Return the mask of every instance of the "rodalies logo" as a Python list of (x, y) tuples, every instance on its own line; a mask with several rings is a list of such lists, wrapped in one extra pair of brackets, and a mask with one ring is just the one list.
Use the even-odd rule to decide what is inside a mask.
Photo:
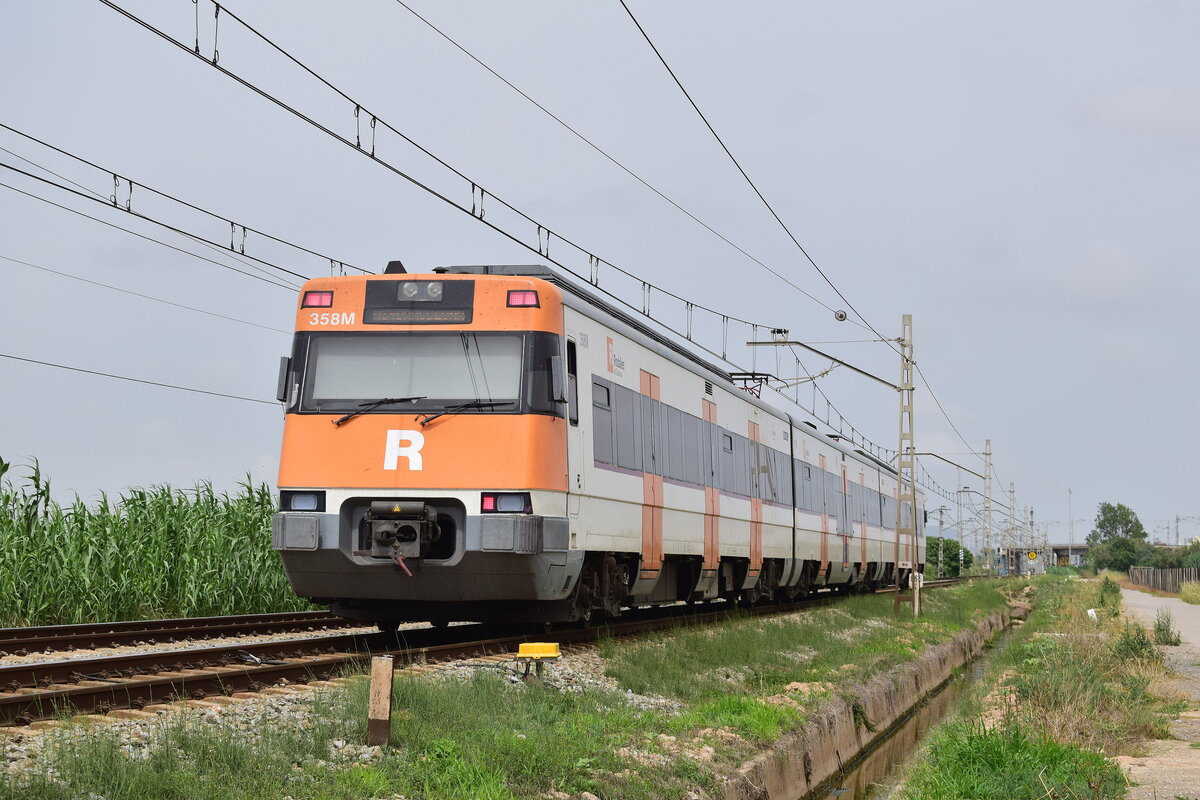
[(385, 445), (384, 470), (398, 470), (398, 462), (400, 457), (405, 457), (408, 461), (408, 468), (413, 471), (421, 471), (423, 467), (421, 451), (424, 444), (424, 436), (420, 432), (411, 430), (388, 430)]
[(614, 352), (614, 340), (610, 337), (606, 337), (607, 368), (608, 372), (617, 376), (622, 376), (625, 368), (625, 363), (623, 359)]

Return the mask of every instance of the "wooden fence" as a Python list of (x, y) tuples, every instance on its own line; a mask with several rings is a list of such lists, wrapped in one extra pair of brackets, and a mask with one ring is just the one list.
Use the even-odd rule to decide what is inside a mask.
[(1153, 589), (1174, 593), (1179, 593), (1183, 582), (1200, 582), (1200, 568), (1181, 568), (1161, 569), (1149, 567), (1135, 567), (1129, 568), (1129, 578), (1131, 583)]

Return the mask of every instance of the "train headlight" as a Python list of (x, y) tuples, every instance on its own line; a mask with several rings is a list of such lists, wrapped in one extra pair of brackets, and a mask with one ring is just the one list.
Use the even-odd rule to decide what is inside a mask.
[(442, 281), (404, 281), (399, 284), (398, 300), (406, 302), (442, 303), (446, 284)]
[(325, 511), (325, 493), (316, 491), (280, 491), (280, 502), (281, 510), (288, 511)]

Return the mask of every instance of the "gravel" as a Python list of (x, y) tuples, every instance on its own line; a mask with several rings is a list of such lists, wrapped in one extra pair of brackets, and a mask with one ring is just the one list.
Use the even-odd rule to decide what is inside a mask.
[[(317, 688), (264, 697), (243, 699), (240, 703), (203, 708), (178, 705), (157, 712), (153, 718), (109, 720), (95, 723), (62, 724), (47, 728), (0, 728), (0, 770), (15, 774), (34, 772), (54, 776), (54, 767), (48, 761), (49, 750), (55, 744), (82, 740), (92, 737), (116, 735), (119, 745), (132, 760), (146, 758), (155, 745), (156, 733), (165, 721), (174, 724), (207, 724), (219, 726), (251, 740), (263, 729), (282, 725), (311, 726), (316, 705), (311, 698), (337, 685), (339, 681), (314, 684)], [(682, 704), (668, 698), (642, 695), (620, 688), (614, 680), (604, 674), (605, 663), (593, 647), (578, 647), (565, 651), (561, 659), (544, 663), (543, 684), (566, 692), (603, 691), (616, 693), (634, 709), (678, 715)], [(442, 663), (431, 668), (428, 678), (435, 680), (467, 680), (480, 671), (498, 672), (516, 685), (522, 685), (523, 666), (513, 657), (489, 657)], [(367, 747), (336, 738), (329, 743), (329, 756), (325, 763), (332, 767), (356, 763), (369, 763), (383, 756), (379, 747)]]
[(6, 666), (134, 654), (184, 650), (190, 647), (212, 647), (256, 644), (276, 641), (317, 639), (354, 634), (367, 634), (377, 630), (373, 625), (368, 627), (239, 636), (152, 643), (139, 642), (124, 646), (60, 650), (50, 649), (21, 656), (9, 654), (0, 655), (0, 666)]

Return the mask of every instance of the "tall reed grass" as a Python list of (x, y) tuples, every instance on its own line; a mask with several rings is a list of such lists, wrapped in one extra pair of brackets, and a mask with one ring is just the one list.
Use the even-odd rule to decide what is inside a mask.
[(207, 481), (187, 491), (164, 486), (128, 490), (114, 501), (105, 494), (91, 507), (77, 497), (69, 506), (53, 500), (50, 482), (35, 461), (25, 479), (9, 477), (11, 465), (0, 458), (0, 626), (60, 624), (168, 617), (270, 612), (305, 608), (307, 604), (292, 593), (270, 544), (270, 518), (276, 503), (266, 484), (253, 485), (247, 477), (236, 494), (217, 493)]

